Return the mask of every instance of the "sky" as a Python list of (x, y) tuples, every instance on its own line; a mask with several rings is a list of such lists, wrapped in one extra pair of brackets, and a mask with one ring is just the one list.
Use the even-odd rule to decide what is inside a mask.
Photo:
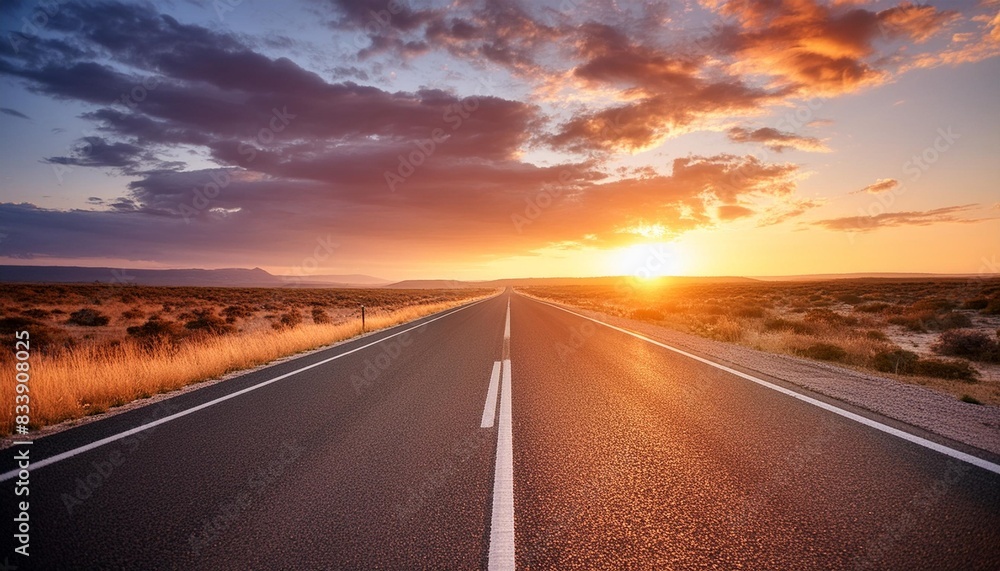
[(648, 275), (779, 275), (861, 272), (996, 273), (1000, 268), (1000, 0), (909, 2), (845, 0), (702, 0), (651, 2), (560, 0), (366, 0), (109, 2), (0, 0), (0, 264), (105, 266), (123, 268), (259, 267), (280, 275), (367, 274), (387, 279)]

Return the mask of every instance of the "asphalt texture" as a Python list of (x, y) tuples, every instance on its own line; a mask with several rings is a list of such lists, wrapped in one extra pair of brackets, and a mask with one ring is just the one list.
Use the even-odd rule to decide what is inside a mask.
[[(30, 472), (30, 497), (14, 497), (15, 479), (1, 481), (7, 540), (13, 537), (17, 501), (30, 501), (30, 558), (13, 553), (14, 541), (0, 556), (20, 569), (485, 569), (488, 565), (498, 427), (479, 428), (492, 368), (503, 356), (504, 321), (509, 301), (516, 569), (1000, 569), (1000, 475), (935, 452), (633, 337), (508, 291), (502, 295), (365, 337), (144, 407), (33, 441), (29, 456), (35, 462), (189, 409), (333, 357), (339, 358)], [(3, 451), (0, 472), (14, 470), (16, 447)]]

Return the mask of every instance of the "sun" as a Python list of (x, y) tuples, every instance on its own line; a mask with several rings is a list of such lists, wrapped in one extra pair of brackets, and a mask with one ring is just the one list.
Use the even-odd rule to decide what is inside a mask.
[(688, 269), (688, 261), (683, 250), (675, 242), (645, 242), (611, 250), (609, 257), (609, 268), (617, 275), (631, 276), (643, 279), (653, 279), (668, 276), (684, 275)]

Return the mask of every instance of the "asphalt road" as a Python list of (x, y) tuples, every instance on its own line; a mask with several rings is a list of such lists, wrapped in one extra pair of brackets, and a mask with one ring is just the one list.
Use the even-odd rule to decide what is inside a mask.
[[(1000, 569), (1000, 478), (989, 461), (977, 466), (566, 311), (508, 293), (382, 332), (3, 451), (4, 544), (14, 536), (17, 501), (29, 500), (30, 558), (14, 554), (15, 540), (0, 555), (19, 569), (727, 569)], [(15, 452), (30, 449), (30, 496), (16, 498)], [(491, 392), (496, 409), (483, 411)]]

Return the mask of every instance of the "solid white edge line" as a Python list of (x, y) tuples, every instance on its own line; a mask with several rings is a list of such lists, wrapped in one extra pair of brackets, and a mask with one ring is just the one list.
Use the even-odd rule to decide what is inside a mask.
[[(69, 458), (187, 415), (252, 391), (327, 363), (372, 346), (402, 334), (424, 326), (454, 313), (468, 308), (493, 298), (491, 297), (459, 307), (432, 319), (351, 350), (298, 369), (220, 397), (196, 406), (114, 435), (93, 442), (36, 462), (31, 462), (31, 469), (35, 470)], [(11, 470), (0, 475), (0, 482), (12, 479), (18, 474), (19, 470)]]
[(725, 366), (639, 334), (575, 312), (555, 304), (528, 297), (530, 299), (602, 325), (661, 347), (745, 379), (873, 428), (981, 468), (1000, 475), (1000, 465), (967, 453), (959, 451), (846, 410), (841, 409), (836, 406), (769, 382), (746, 373)]
[(496, 361), (493, 366), (485, 404), (480, 427), (483, 428), (490, 428), (494, 426), (496, 411), (496, 405), (500, 375), (501, 365), (500, 361)]
[(511, 389), (511, 363), (509, 359), (503, 361), (502, 382), (495, 473), (494, 478), (493, 497), (488, 566), (489, 571), (507, 571), (515, 569), (515, 544), (514, 521), (512, 416)]

